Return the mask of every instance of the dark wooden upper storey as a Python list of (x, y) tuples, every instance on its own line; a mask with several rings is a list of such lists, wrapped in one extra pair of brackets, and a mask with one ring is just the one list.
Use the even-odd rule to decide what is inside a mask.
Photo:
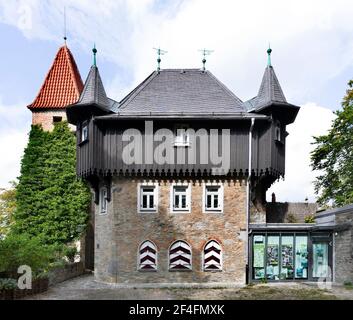
[[(286, 126), (295, 120), (299, 107), (289, 104), (285, 98), (272, 66), (267, 66), (258, 95), (244, 103), (209, 72), (196, 69), (169, 69), (154, 72), (122, 100), (117, 102), (107, 97), (97, 68), (94, 64), (91, 69), (79, 101), (66, 109), (69, 122), (77, 126), (77, 174), (84, 177), (93, 176), (104, 176), (117, 174), (166, 175), (195, 175), (212, 174), (212, 168), (216, 167), (210, 160), (207, 164), (201, 160), (200, 153), (211, 148), (210, 141), (197, 138), (192, 146), (196, 156), (196, 163), (188, 163), (188, 154), (190, 147), (172, 146), (174, 155), (174, 163), (163, 163), (163, 161), (146, 162), (126, 164), (123, 160), (122, 153), (130, 142), (121, 139), (126, 129), (137, 129), (144, 135), (146, 121), (153, 122), (153, 133), (160, 129), (170, 129), (173, 133), (177, 128), (187, 127), (195, 130), (204, 129), (208, 132), (212, 129), (230, 129), (230, 150), (221, 149), (221, 137), (219, 137), (219, 152), (229, 151), (230, 157), (229, 170), (224, 174), (242, 176), (249, 174), (249, 133), (253, 120), (251, 163), (253, 176), (269, 175), (275, 179), (285, 174), (285, 154)], [(152, 147), (153, 151), (161, 142), (154, 141), (152, 145), (146, 145), (144, 137), (134, 145), (144, 153)], [(179, 153), (185, 153), (185, 164), (176, 161)], [(87, 130), (87, 139), (82, 142), (82, 130)]]

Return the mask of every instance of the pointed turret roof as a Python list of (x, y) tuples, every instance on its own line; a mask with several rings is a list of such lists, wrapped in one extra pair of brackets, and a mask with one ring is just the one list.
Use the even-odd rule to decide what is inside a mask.
[(77, 104), (95, 104), (107, 107), (109, 106), (109, 101), (104, 88), (100, 75), (98, 68), (93, 64), (86, 79), (85, 83), (84, 88)]
[(83, 83), (80, 74), (73, 56), (66, 44), (58, 49), (58, 51), (49, 72), (48, 72), (39, 92), (32, 104), (27, 107), (31, 110), (34, 109), (61, 109), (66, 108), (67, 105), (77, 102), (83, 89)]
[(266, 114), (271, 113), (276, 113), (286, 120), (286, 122), (289, 123), (293, 122), (300, 108), (292, 104), (288, 103), (286, 99), (272, 65), (271, 64), (271, 58), (270, 56), (272, 51), (270, 48), (267, 50), (268, 56), (268, 64), (265, 70), (260, 87), (259, 91), (257, 96), (243, 103), (245, 107), (249, 112), (264, 113)]
[(76, 123), (79, 119), (83, 119), (89, 117), (94, 114), (95, 115), (99, 115), (108, 114), (117, 111), (119, 103), (112, 99), (108, 98), (96, 63), (96, 55), (97, 51), (95, 46), (93, 50), (94, 56), (93, 64), (91, 67), (78, 102), (70, 105), (66, 110), (67, 115), (69, 123)]

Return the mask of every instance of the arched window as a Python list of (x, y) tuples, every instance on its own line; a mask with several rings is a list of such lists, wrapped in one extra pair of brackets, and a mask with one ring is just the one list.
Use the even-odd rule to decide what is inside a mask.
[(206, 244), (204, 248), (203, 263), (203, 267), (205, 271), (221, 271), (222, 269), (222, 250), (220, 245), (217, 241), (213, 240), (211, 240)]
[(175, 241), (171, 246), (169, 250), (169, 270), (191, 270), (192, 268), (192, 254), (191, 247), (186, 242), (182, 241), (178, 240), (180, 241)]
[(156, 245), (152, 242), (147, 240), (140, 245), (139, 252), (139, 270), (151, 270), (149, 271), (157, 270), (157, 250)]

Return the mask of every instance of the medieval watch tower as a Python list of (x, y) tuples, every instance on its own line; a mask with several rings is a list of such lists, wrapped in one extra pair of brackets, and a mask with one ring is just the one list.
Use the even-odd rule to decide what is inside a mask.
[(32, 124), (38, 124), (42, 125), (43, 129), (50, 131), (54, 128), (54, 123), (66, 120), (66, 106), (78, 101), (83, 88), (83, 83), (73, 55), (65, 43), (58, 51), (52, 65), (47, 74), (38, 94), (33, 102), (28, 106), (27, 106), (32, 113)]

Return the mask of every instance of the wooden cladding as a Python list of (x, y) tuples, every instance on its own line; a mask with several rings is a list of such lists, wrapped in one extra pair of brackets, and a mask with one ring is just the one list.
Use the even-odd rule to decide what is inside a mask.
[[(191, 147), (183, 147), (173, 146), (174, 157), (172, 163), (167, 163), (161, 158), (156, 159), (153, 152), (153, 162), (147, 162), (145, 156), (141, 163), (134, 163), (128, 164), (123, 161), (123, 150), (132, 146), (122, 139), (124, 131), (129, 128), (134, 128), (144, 134), (144, 121), (97, 122), (90, 120), (88, 127), (88, 137), (84, 144), (77, 143), (77, 175), (85, 177), (92, 175), (114, 175), (118, 174), (129, 175), (139, 174), (144, 175), (191, 175), (212, 174), (211, 169), (219, 166), (210, 160), (205, 162), (205, 150), (209, 151), (211, 146), (210, 139), (206, 144), (198, 136), (192, 146), (194, 149), (195, 161), (191, 164), (189, 153)], [(253, 134), (252, 163), (252, 173), (257, 176), (267, 174), (277, 177), (284, 175), (285, 155), (285, 142), (281, 143), (275, 140), (275, 124), (269, 121), (255, 122)], [(247, 175), (249, 150), (248, 141), (249, 128), (250, 122), (245, 120), (219, 121), (208, 122), (204, 121), (194, 122), (190, 121), (189, 126), (196, 131), (203, 128), (212, 129), (230, 129), (230, 137), (229, 150), (222, 150), (222, 138), (219, 136), (218, 147), (219, 155), (225, 152), (229, 152), (229, 170), (226, 174), (241, 176)], [(142, 152), (144, 157), (148, 151), (154, 151), (161, 142), (155, 141), (151, 144), (147, 144), (143, 135), (141, 145), (135, 144)], [(160, 121), (153, 123), (154, 132), (162, 128), (169, 128), (173, 130), (173, 123)], [(80, 141), (81, 133), (78, 129), (77, 140)], [(185, 162), (179, 162), (181, 153)]]

